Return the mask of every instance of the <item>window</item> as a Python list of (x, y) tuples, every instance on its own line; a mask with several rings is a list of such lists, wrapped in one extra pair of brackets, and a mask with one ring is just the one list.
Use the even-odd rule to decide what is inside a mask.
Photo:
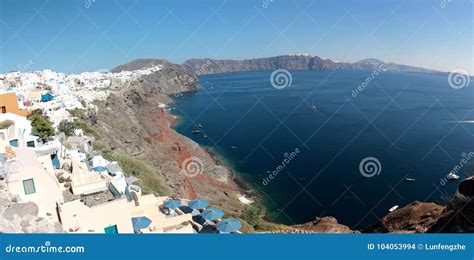
[(24, 191), (26, 195), (35, 193), (36, 192), (35, 188), (34, 181), (33, 179), (26, 179), (28, 180), (23, 180)]
[(7, 111), (6, 110), (6, 106), (2, 106), (1, 109), (2, 113), (6, 113)]

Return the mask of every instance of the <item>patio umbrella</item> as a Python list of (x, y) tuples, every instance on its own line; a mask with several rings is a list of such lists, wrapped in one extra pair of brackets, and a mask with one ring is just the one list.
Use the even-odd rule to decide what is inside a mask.
[(224, 212), (222, 210), (214, 208), (209, 208), (211, 209), (208, 209), (203, 212), (202, 212), (201, 216), (206, 219), (211, 220), (211, 221), (216, 220), (224, 216)]
[(96, 172), (103, 172), (108, 170), (104, 167), (102, 166), (98, 166), (91, 169)]
[(168, 208), (172, 209), (177, 208), (181, 206), (181, 201), (179, 200), (169, 200), (164, 203), (164, 205), (167, 209)]
[(193, 209), (202, 209), (208, 207), (209, 203), (208, 200), (201, 199), (197, 199), (197, 200), (190, 201), (188, 204), (189, 207)]
[(226, 219), (219, 222), (216, 226), (217, 230), (221, 232), (229, 233), (237, 231), (241, 228), (241, 223), (238, 219), (234, 219), (233, 218), (229, 219)]
[(148, 218), (144, 216), (140, 217), (132, 217), (132, 223), (134, 230), (138, 230), (146, 228), (153, 222)]

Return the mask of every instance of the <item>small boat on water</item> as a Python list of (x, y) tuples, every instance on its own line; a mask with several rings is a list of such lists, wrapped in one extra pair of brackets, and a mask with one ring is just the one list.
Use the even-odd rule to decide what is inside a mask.
[(198, 134), (202, 132), (199, 130), (195, 130), (191, 132), (193, 133), (191, 134)]
[(455, 174), (456, 173), (451, 172), (445, 177), (449, 180), (456, 180), (460, 178), (460, 176)]
[(198, 124), (198, 127), (201, 128), (203, 127), (202, 124)]
[(317, 109), (317, 108), (315, 104), (315, 102), (313, 99), (312, 107), (311, 107), (313, 111), (315, 111), (316, 113)]
[(413, 182), (417, 181), (413, 178), (407, 178), (409, 177), (405, 178), (405, 181), (409, 182)]
[(237, 147), (235, 146), (231, 146), (231, 149), (237, 149)]
[(399, 207), (399, 205), (396, 205), (392, 207), (389, 209), (389, 212), (392, 212), (398, 209)]
[(207, 135), (202, 136), (205, 138), (207, 138)]

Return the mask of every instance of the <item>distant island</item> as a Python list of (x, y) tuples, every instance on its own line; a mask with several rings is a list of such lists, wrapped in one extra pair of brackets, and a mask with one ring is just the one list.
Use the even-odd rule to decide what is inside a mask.
[[(330, 59), (324, 59), (320, 57), (303, 54), (296, 54), (292, 55), (285, 55), (263, 58), (258, 58), (238, 60), (225, 59), (221, 60), (202, 58), (204, 59), (189, 59), (180, 65), (188, 74), (202, 75), (234, 72), (255, 71), (269, 71), (279, 69), (293, 70), (312, 71), (343, 70), (373, 70), (382, 67), (385, 71), (402, 72), (433, 73), (442, 73), (438, 71), (407, 65), (402, 65), (389, 62), (385, 62), (377, 59), (365, 59), (353, 63), (343, 62), (337, 62)], [(167, 61), (158, 59), (137, 59), (128, 63), (116, 67), (111, 70), (112, 72), (129, 71), (165, 64), (171, 64)]]

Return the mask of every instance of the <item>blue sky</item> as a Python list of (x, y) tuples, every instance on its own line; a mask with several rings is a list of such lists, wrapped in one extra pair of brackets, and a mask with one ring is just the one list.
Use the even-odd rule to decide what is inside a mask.
[(118, 1), (110, 0), (1, 0), (0, 5), (0, 72), (15, 70), (35, 70), (49, 68), (64, 72), (76, 72), (108, 69), (136, 58), (163, 58), (179, 64), (189, 58), (230, 58), (235, 59), (272, 56), (293, 53), (306, 53), (340, 61), (355, 61), (366, 58), (377, 58), (388, 61), (448, 71), (461, 68), (474, 75), (473, 56), (474, 49), (473, 4), (472, 0), (343, 0), (339, 1), (243, 0), (171, 0), (167, 1), (155, 0)]

